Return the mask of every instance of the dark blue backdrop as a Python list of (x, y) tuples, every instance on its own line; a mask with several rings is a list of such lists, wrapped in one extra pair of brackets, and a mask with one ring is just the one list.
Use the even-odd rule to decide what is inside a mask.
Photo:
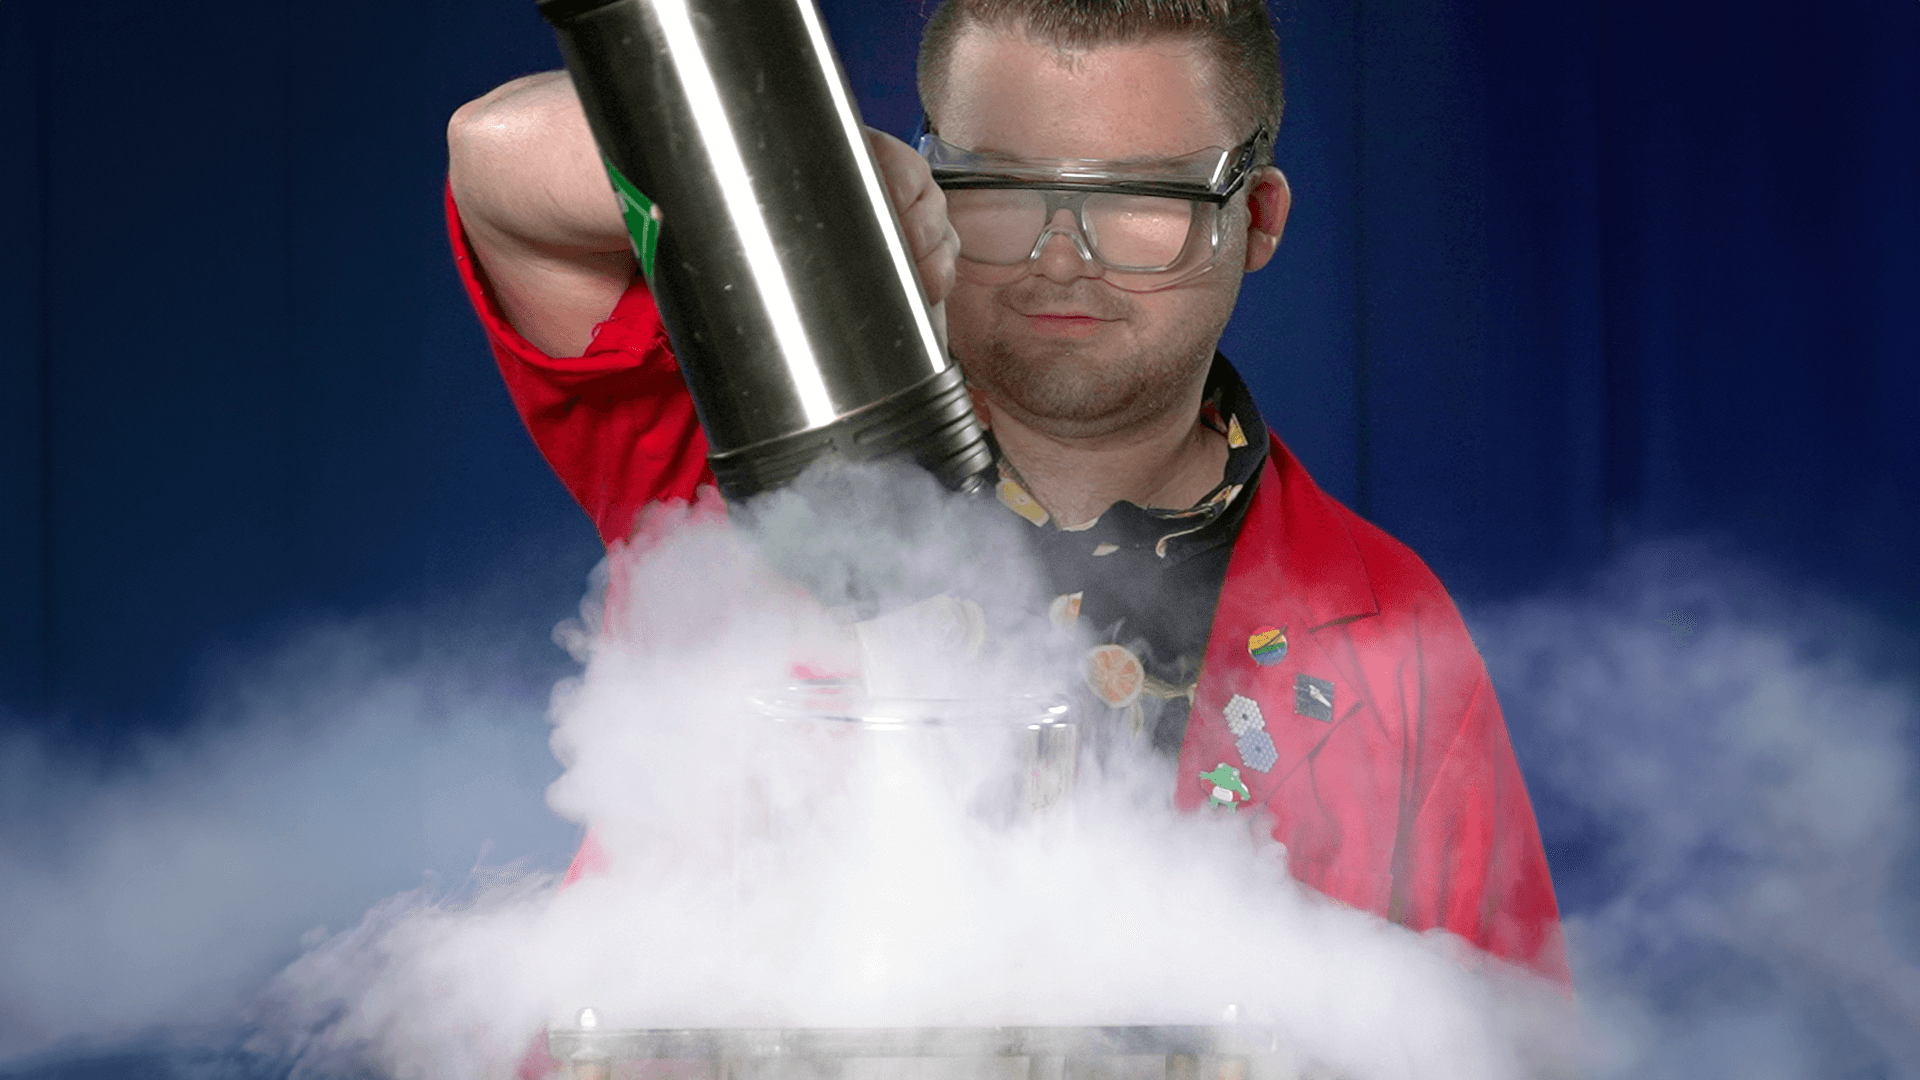
[[(1782, 1), (1280, 0), (1291, 105), (1277, 148), (1297, 198), (1279, 261), (1252, 280), (1227, 340), (1275, 427), (1328, 487), (1417, 548), (1468, 605), (1581, 572), (1634, 535), (1709, 531), (1903, 618), (1920, 609), (1920, 364), (1920, 5), (1911, 0), (1841, 0), (1816, 7)], [(208, 661), (322, 614), (432, 601), (492, 582), (537, 634), (572, 602), (597, 554), (591, 532), (520, 432), (452, 276), (440, 222), (444, 119), (458, 103), (511, 76), (557, 65), (553, 42), (527, 0), (391, 0), (373, 9), (277, 0), (45, 4), (0, 2), (0, 709), (26, 721), (94, 733), (173, 723), (191, 707)], [(903, 133), (915, 120), (911, 72), (919, 5), (885, 0), (827, 0), (827, 14), (870, 122)]]

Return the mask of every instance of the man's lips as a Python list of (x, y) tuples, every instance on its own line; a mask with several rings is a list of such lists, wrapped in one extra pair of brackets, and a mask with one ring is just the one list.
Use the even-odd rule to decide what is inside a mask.
[(1115, 321), (1077, 311), (1039, 311), (1022, 313), (1031, 327), (1040, 333), (1071, 335), (1090, 334)]

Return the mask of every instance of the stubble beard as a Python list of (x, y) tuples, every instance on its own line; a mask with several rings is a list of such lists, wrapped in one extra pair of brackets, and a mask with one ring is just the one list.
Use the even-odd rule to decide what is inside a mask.
[[(968, 379), (993, 402), (1016, 411), (1024, 422), (1060, 437), (1081, 439), (1119, 436), (1154, 424), (1188, 401), (1209, 368), (1225, 319), (1204, 311), (1127, 342), (1028, 341), (1016, 344), (1008, 334), (990, 329), (968, 348), (955, 348)], [(1083, 283), (1064, 288), (1042, 281), (1027, 281), (1005, 288), (995, 306), (1030, 311), (1052, 304), (1148, 327), (1141, 306), (1124, 295)]]

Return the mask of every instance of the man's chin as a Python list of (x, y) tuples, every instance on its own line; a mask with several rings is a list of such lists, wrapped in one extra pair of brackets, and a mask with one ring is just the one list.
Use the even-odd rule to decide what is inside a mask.
[(1069, 377), (1094, 371), (1123, 369), (1133, 364), (1132, 350), (1108, 324), (1090, 329), (1075, 329), (1055, 334), (1032, 332), (1015, 333), (995, 341), (989, 348), (1003, 367), (1014, 370), (1047, 372), (1047, 378)]
[(1064, 434), (1094, 434), (1124, 427), (1141, 402), (1141, 395), (1107, 381), (1088, 379), (1086, 371), (1050, 372), (1043, 369), (1025, 373), (1015, 379), (999, 381), (990, 396), (998, 405), (1009, 406), (1026, 422)]
[(1059, 340), (1010, 340), (1000, 337), (971, 356), (962, 356), (962, 365), (970, 380), (986, 392), (990, 401), (1012, 411), (1026, 421), (1064, 433), (1099, 434), (1121, 429), (1167, 397), (1181, 382), (1179, 371), (1155, 371), (1143, 367), (1139, 356), (1126, 349)]

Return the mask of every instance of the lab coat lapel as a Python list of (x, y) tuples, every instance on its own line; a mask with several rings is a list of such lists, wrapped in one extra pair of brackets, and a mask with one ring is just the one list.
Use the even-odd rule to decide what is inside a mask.
[[(1209, 800), (1263, 803), (1364, 702), (1358, 671), (1341, 627), (1349, 621), (1377, 613), (1375, 596), (1353, 539), (1323, 494), (1276, 437), (1232, 556), (1216, 612), (1180, 762), (1179, 805), (1192, 808)], [(1246, 797), (1219, 782), (1224, 764), (1239, 778)]]

